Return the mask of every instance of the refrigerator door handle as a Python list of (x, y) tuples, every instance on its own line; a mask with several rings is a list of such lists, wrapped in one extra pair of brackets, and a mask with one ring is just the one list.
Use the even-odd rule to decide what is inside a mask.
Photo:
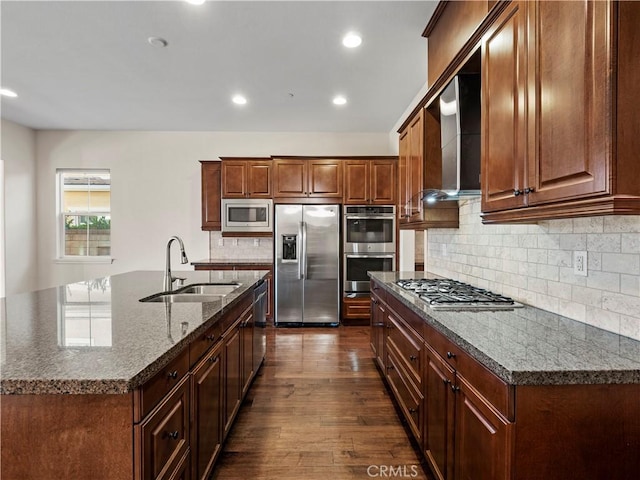
[(303, 240), (303, 250), (302, 257), (304, 262), (302, 271), (303, 273), (303, 278), (307, 279), (308, 277), (307, 266), (308, 265), (307, 258), (307, 226), (306, 222), (302, 222)]
[(303, 264), (305, 252), (304, 251), (305, 245), (305, 241), (303, 228), (304, 222), (300, 222), (298, 226), (298, 240), (299, 244), (298, 246), (299, 250), (298, 267), (298, 279), (300, 280), (304, 278), (303, 269)]

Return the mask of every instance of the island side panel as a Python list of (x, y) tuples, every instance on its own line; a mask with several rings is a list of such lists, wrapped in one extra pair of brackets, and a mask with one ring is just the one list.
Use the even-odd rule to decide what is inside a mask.
[(133, 454), (132, 399), (131, 394), (113, 395), (85, 395), (4, 395), (0, 398), (1, 424), (1, 452), (0, 479), (38, 480), (58, 478), (104, 480), (133, 479)]
[(515, 479), (544, 480), (575, 478), (629, 479), (637, 477), (640, 467), (640, 384), (603, 384), (599, 385), (572, 385), (518, 386), (516, 390)]

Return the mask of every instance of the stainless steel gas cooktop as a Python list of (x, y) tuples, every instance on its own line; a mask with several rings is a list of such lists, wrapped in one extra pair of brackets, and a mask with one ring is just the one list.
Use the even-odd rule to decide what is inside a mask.
[(443, 279), (401, 279), (394, 282), (400, 287), (415, 294), (433, 309), (448, 309), (452, 310), (463, 309), (486, 310), (511, 309), (524, 306), (508, 297), (455, 280)]

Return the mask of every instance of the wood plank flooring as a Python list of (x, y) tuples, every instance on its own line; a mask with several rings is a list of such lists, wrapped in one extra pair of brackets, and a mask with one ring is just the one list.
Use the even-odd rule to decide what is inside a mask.
[(280, 480), (284, 479), (309, 480), (346, 480), (390, 477), (388, 468), (394, 467), (395, 478), (432, 479), (422, 468), (419, 455), (411, 444), (373, 362), (369, 341), (369, 327), (342, 327), (336, 328), (267, 328), (267, 358), (241, 409), (211, 478), (217, 480)]

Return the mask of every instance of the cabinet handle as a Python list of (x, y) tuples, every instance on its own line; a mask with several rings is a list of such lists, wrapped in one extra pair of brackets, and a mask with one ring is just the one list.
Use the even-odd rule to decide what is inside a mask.
[(447, 379), (443, 379), (444, 386), (445, 385), (447, 385), (451, 383), (451, 381)]
[(178, 375), (178, 371), (177, 370), (169, 373), (168, 374), (168, 378), (171, 379), (177, 379)]
[(518, 189), (514, 189), (513, 194), (513, 195), (517, 197), (518, 196), (524, 193), (523, 191)]
[(394, 367), (391, 365), (389, 365), (385, 368), (387, 368), (387, 370), (392, 370)]
[(375, 299), (372, 299), (372, 303), (375, 305), (379, 304), (377, 303), (379, 302)]
[(525, 187), (524, 193), (526, 194), (533, 193), (535, 191), (534, 187), (527, 187), (526, 189)]
[(456, 355), (452, 352), (448, 351), (446, 355), (448, 359), (451, 359), (456, 358)]
[(213, 334), (209, 335), (206, 335), (205, 338), (207, 341), (214, 341), (215, 339), (215, 335)]
[(409, 357), (410, 361), (415, 361), (417, 358), (418, 357), (414, 355), (410, 355)]
[(166, 432), (166, 436), (174, 440), (178, 439), (179, 437), (179, 431), (174, 431), (172, 432)]
[(211, 363), (214, 363), (218, 361), (219, 357), (220, 356), (216, 356), (214, 357), (210, 357), (208, 361)]
[(417, 411), (417, 409), (415, 408), (410, 408), (408, 409), (410, 413), (416, 413)]
[(451, 390), (455, 393), (459, 391), (460, 391), (460, 387), (456, 385), (451, 385)]

